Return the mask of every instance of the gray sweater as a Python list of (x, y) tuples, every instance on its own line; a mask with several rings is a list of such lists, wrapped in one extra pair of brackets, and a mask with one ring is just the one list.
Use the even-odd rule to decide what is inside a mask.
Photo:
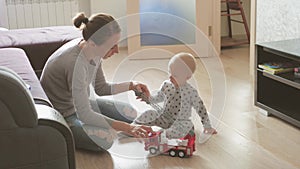
[(130, 82), (116, 83), (108, 83), (105, 78), (102, 68), (101, 59), (88, 61), (78, 45), (81, 39), (76, 39), (69, 42), (64, 45), (51, 55), (46, 64), (41, 77), (41, 83), (47, 95), (55, 108), (65, 117), (73, 114), (76, 112), (80, 120), (84, 123), (101, 127), (108, 126), (103, 122), (108, 121), (110, 125), (113, 120), (93, 111), (89, 100), (91, 84), (92, 84), (95, 90), (96, 94), (100, 96), (120, 93), (128, 90)]

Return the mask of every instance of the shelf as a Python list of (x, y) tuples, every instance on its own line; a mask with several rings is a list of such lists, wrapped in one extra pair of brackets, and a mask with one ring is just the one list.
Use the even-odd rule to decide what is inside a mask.
[(263, 76), (265, 76), (272, 79), (280, 82), (293, 87), (299, 89), (300, 89), (300, 78), (299, 81), (293, 77), (295, 76), (291, 73), (285, 73), (277, 75), (271, 74), (263, 71), (264, 70), (258, 69), (258, 71), (262, 71), (263, 73)]
[(264, 52), (265, 51), (273, 54), (279, 56), (289, 59), (299, 62), (300, 62), (300, 58), (299, 57), (295, 57), (294, 55), (289, 54), (279, 51), (272, 49), (268, 49), (270, 48), (263, 47)]
[(265, 110), (269, 113), (290, 123), (300, 128), (300, 106), (299, 102), (300, 94), (300, 78), (296, 78), (293, 72), (289, 72), (277, 74), (272, 74), (266, 71), (259, 67), (260, 64), (271, 62), (295, 62), (297, 67), (300, 63), (300, 49), (298, 46), (300, 39), (295, 40), (279, 41), (256, 44), (256, 53), (255, 64), (256, 68), (255, 81), (255, 105)]
[(293, 39), (278, 41), (268, 42), (264, 42), (256, 44), (257, 45), (265, 48), (266, 49), (273, 51), (275, 51), (275, 53), (273, 54), (277, 55), (280, 53), (279, 55), (282, 56), (293, 56), (288, 58), (297, 59), (299, 60), (300, 56), (300, 47), (299, 49), (300, 38), (297, 39)]
[(255, 105), (265, 110), (269, 113), (287, 121), (299, 127), (300, 127), (300, 106), (299, 102), (300, 94), (299, 89), (291, 86), (289, 80), (288, 80), (276, 75), (266, 73), (261, 70), (258, 70), (257, 73), (256, 93), (255, 97), (256, 101), (255, 100)]

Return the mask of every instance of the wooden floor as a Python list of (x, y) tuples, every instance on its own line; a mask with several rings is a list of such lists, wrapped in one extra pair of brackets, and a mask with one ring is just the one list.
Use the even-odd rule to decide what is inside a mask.
[(235, 36), (231, 38), (229, 37), (221, 37), (221, 48), (226, 48), (236, 46), (234, 47), (239, 46), (240, 46), (244, 44), (249, 44), (248, 39), (247, 41), (247, 36)]
[[(255, 169), (300, 169), (300, 130), (285, 122), (275, 117), (267, 117), (261, 114), (258, 109), (253, 105), (253, 93), (254, 89), (252, 79), (249, 75), (249, 50), (248, 46), (243, 46), (239, 47), (231, 48), (222, 51), (220, 58), (222, 62), (226, 77), (226, 98), (224, 101), (224, 111), (217, 115), (211, 115), (212, 120), (219, 133), (205, 140), (205, 136), (201, 135), (196, 146), (197, 150), (191, 158), (183, 158), (183, 159), (161, 155), (152, 157), (147, 157), (148, 153), (143, 150), (143, 145), (130, 139), (117, 139), (112, 149), (108, 152), (99, 153), (77, 150), (76, 155), (77, 169), (157, 169), (161, 168), (170, 169)], [(116, 81), (124, 79), (122, 74), (129, 74), (132, 79), (141, 81), (147, 84), (151, 90), (158, 88), (161, 83), (168, 76), (165, 72), (159, 68), (166, 65), (167, 60), (155, 61), (129, 61), (126, 57), (126, 51), (122, 51), (119, 55), (114, 56), (104, 62), (104, 67), (107, 79)], [(214, 92), (211, 88), (210, 78), (202, 62), (205, 58), (203, 60), (197, 59), (198, 64), (198, 68), (194, 78), (197, 82), (198, 88), (208, 110), (212, 109), (213, 98), (212, 97)], [(133, 93), (129, 93), (129, 102), (135, 105), (140, 112), (146, 106), (134, 100)], [(202, 129), (199, 121), (195, 117), (196, 129), (199, 136)], [(134, 67), (139, 68), (140, 64), (147, 68), (137, 73)], [(151, 64), (159, 67), (158, 69), (150, 68)], [(117, 99), (123, 100), (124, 96), (119, 96)]]

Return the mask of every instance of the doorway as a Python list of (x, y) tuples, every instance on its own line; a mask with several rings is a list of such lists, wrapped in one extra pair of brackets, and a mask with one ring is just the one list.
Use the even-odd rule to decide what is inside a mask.
[[(221, 28), (220, 32), (221, 36), (221, 47), (222, 49), (230, 47), (245, 45), (249, 45), (250, 43), (250, 14), (251, 0), (232, 0), (230, 1), (235, 1), (232, 6), (228, 6), (228, 0), (226, 4), (226, 0), (221, 0)], [(241, 1), (241, 7), (238, 7), (238, 1)], [(244, 13), (244, 17), (243, 19), (243, 15)], [(230, 13), (230, 15), (227, 14)], [(230, 16), (230, 21), (229, 19)]]

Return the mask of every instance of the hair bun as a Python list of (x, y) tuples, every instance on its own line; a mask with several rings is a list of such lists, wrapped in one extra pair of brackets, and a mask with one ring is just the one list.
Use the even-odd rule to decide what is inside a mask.
[(73, 18), (73, 23), (75, 27), (79, 28), (83, 25), (81, 24), (86, 24), (90, 21), (89, 20), (85, 15), (84, 13), (79, 13), (74, 17)]
[(87, 24), (89, 21), (90, 20), (86, 17), (81, 21), (85, 24)]

